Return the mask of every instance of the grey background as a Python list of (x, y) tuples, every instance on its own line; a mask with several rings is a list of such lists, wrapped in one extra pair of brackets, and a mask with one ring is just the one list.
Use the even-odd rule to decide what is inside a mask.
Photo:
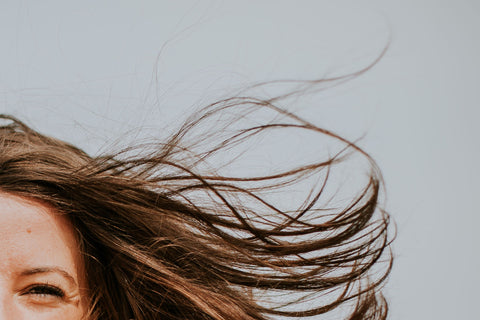
[(138, 128), (168, 129), (199, 105), (258, 81), (289, 78), (300, 79), (328, 77), (358, 70), (374, 60), (390, 40), (390, 47), (379, 64), (360, 78), (311, 98), (309, 107), (293, 109), (318, 124), (354, 140), (366, 132), (360, 143), (378, 162), (383, 171), (387, 190), (386, 206), (398, 224), (398, 237), (394, 245), (396, 258), (395, 266), (385, 290), (391, 306), (390, 319), (477, 319), (480, 257), (477, 208), (480, 176), (477, 163), (480, 159), (478, 112), (480, 62), (480, 2), (472, 0), (255, 1), (27, 1), (1, 1), (0, 8), (0, 112), (13, 114), (42, 131), (77, 144), (93, 153), (121, 137), (127, 132), (139, 134)]

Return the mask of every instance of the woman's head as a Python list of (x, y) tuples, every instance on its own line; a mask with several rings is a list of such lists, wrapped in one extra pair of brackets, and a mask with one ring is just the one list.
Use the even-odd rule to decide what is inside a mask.
[[(31, 214), (49, 211), (49, 216), (64, 227), (64, 232), (75, 231), (69, 237), (76, 240), (77, 255), (81, 255), (81, 266), (80, 283), (86, 283), (87, 297), (89, 310), (87, 315), (88, 319), (153, 319), (163, 315), (168, 319), (208, 319), (229, 316), (219, 306), (228, 306), (232, 315), (236, 314), (242, 302), (229, 288), (214, 290), (210, 286), (223, 284), (225, 280), (215, 274), (214, 270), (203, 264), (205, 248), (188, 227), (193, 223), (195, 211), (150, 189), (153, 183), (130, 172), (132, 165), (107, 157), (91, 158), (80, 150), (64, 142), (39, 134), (13, 118), (4, 116), (13, 122), (0, 128), (0, 191), (6, 199), (20, 203), (30, 203)], [(51, 253), (54, 247), (41, 248)], [(38, 210), (33, 209), (38, 203)]]
[[(40, 134), (11, 117), (1, 116), (10, 122), (0, 128), (0, 199), (27, 209), (46, 225), (50, 223), (59, 233), (54, 236), (65, 240), (65, 258), (69, 255), (73, 263), (61, 262), (77, 282), (79, 303), (76, 310), (89, 319), (169, 319), (259, 320), (271, 315), (301, 317), (325, 313), (348, 301), (354, 302), (351, 319), (384, 319), (387, 308), (377, 289), (389, 271), (389, 266), (372, 279), (369, 273), (388, 245), (387, 235), (388, 215), (376, 209), (380, 177), (373, 170), (369, 181), (357, 198), (333, 215), (330, 209), (324, 216), (316, 204), (323, 189), (311, 195), (311, 200), (296, 211), (283, 211), (261, 197), (262, 192), (279, 188), (320, 171), (328, 171), (343, 158), (337, 155), (328, 160), (300, 166), (276, 175), (240, 178), (201, 173), (195, 165), (217, 151), (264, 130), (293, 127), (335, 137), (334, 135), (286, 113), (296, 124), (274, 123), (240, 130), (203, 153), (192, 154), (183, 141), (191, 129), (212, 115), (224, 112), (240, 104), (235, 100), (228, 100), (191, 120), (167, 141), (155, 145), (156, 151), (146, 154), (138, 154), (133, 150), (111, 155), (91, 157), (79, 149), (66, 143)], [(314, 304), (293, 309), (287, 302), (315, 297)], [(292, 294), (273, 302), (266, 299), (268, 292)], [(28, 241), (28, 223), (15, 235)], [(270, 108), (269, 102), (247, 101), (256, 108)], [(60, 250), (45, 243), (38, 252)], [(368, 156), (352, 144), (342, 140), (350, 148)], [(246, 188), (242, 182), (254, 182), (256, 187)]]

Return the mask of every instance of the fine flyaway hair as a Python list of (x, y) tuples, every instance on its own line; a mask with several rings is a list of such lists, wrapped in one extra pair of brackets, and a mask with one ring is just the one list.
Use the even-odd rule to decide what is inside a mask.
[[(339, 311), (345, 320), (386, 320), (387, 304), (380, 290), (391, 268), (389, 217), (379, 204), (383, 184), (380, 172), (372, 158), (357, 145), (278, 106), (279, 98), (261, 99), (244, 96), (237, 96), (216, 102), (191, 116), (178, 131), (159, 142), (140, 143), (117, 152), (93, 156), (68, 143), (39, 133), (12, 116), (1, 115), (0, 138), (0, 191), (45, 202), (71, 221), (76, 232), (84, 261), (89, 292), (90, 310), (85, 319), (186, 320), (251, 320), (307, 318)], [(280, 144), (281, 157), (267, 158), (274, 140)], [(336, 150), (321, 147), (328, 140), (338, 146)], [(261, 149), (255, 157), (249, 157), (250, 149)], [(234, 170), (235, 164), (243, 161), (243, 169)], [(278, 139), (268, 140), (278, 134)]]

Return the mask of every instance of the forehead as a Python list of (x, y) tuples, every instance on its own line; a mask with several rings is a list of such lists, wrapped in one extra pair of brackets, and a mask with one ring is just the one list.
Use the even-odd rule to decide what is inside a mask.
[(12, 266), (25, 267), (34, 267), (38, 265), (57, 265), (68, 269), (74, 272), (79, 261), (80, 254), (73, 228), (66, 218), (56, 213), (53, 209), (42, 203), (8, 194), (0, 193), (0, 271), (11, 271)]

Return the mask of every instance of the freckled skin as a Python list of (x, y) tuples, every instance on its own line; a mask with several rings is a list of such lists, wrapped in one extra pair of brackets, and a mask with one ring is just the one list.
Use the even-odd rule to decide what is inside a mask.
[(72, 227), (67, 219), (61, 216), (46, 205), (36, 201), (22, 198), (0, 192), (0, 320), (8, 319), (23, 320), (80, 320), (84, 314), (86, 301), (86, 281), (83, 270), (83, 265), (76, 238)]

